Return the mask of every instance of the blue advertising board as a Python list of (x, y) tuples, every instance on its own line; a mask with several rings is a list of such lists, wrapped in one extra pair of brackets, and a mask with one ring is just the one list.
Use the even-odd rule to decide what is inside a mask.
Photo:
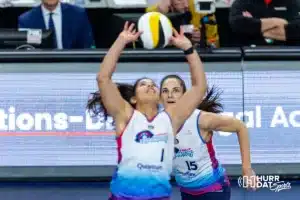
[[(95, 78), (95, 73), (0, 73), (0, 166), (72, 166), (115, 165), (117, 161), (116, 143), (110, 118), (107, 123), (98, 118), (92, 118), (86, 110), (86, 104), (90, 93), (97, 90)], [(300, 139), (299, 135), (300, 119), (300, 86), (300, 71), (247, 71), (245, 72), (207, 72), (207, 77), (210, 85), (215, 85), (223, 91), (221, 98), (224, 106), (224, 114), (244, 120), (249, 129), (251, 143), (252, 163), (291, 163), (300, 162)], [(225, 164), (237, 164), (241, 163), (238, 141), (235, 133), (216, 132), (214, 138), (217, 154), (221, 162)], [(162, 77), (171, 73), (167, 72), (156, 73), (152, 72), (143, 73), (139, 72), (132, 73), (118, 72), (112, 78), (118, 82), (132, 83), (138, 78), (146, 76), (152, 78), (158, 83)], [(181, 71), (179, 74), (190, 87), (189, 73)]]

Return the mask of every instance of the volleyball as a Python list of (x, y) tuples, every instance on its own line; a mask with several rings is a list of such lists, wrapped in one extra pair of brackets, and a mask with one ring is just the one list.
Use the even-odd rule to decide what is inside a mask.
[(172, 24), (170, 20), (164, 15), (158, 12), (149, 12), (140, 17), (138, 23), (138, 30), (143, 32), (140, 37), (143, 47), (147, 49), (163, 48), (168, 45), (170, 39), (172, 35)]

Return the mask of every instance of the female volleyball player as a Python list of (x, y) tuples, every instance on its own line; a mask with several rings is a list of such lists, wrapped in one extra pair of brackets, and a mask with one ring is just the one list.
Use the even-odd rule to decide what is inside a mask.
[(95, 103), (100, 105), (104, 112), (113, 117), (115, 124), (117, 138), (118, 154), (118, 163), (117, 170), (111, 182), (111, 200), (151, 200), (169, 199), (171, 192), (171, 186), (169, 182), (170, 176), (172, 169), (172, 163), (174, 152), (174, 130), (178, 130), (191, 113), (195, 110), (204, 97), (206, 90), (206, 79), (202, 64), (197, 52), (193, 50), (191, 42), (185, 36), (182, 29), (179, 35), (174, 29), (174, 35), (171, 39), (171, 43), (175, 46), (183, 50), (190, 67), (191, 76), (195, 83), (190, 90), (185, 93), (179, 101), (172, 107), (166, 109), (162, 112), (158, 113), (158, 106), (160, 98), (158, 88), (152, 80), (148, 78), (144, 78), (137, 80), (134, 86), (123, 84), (116, 85), (112, 80), (112, 75), (115, 70), (119, 56), (126, 45), (137, 40), (141, 33), (135, 31), (133, 24), (129, 25), (127, 21), (122, 32), (109, 50), (102, 63), (97, 78), (99, 90), (88, 103), (88, 108), (98, 113), (99, 109), (95, 109)]
[[(250, 155), (250, 151), (248, 133), (247, 129), (241, 121), (231, 117), (222, 116), (215, 114), (221, 112), (223, 106), (219, 101), (219, 97), (220, 93), (213, 87), (208, 91), (206, 96), (198, 108), (193, 112), (189, 118), (179, 130), (176, 136), (174, 163), (174, 172), (176, 181), (181, 189), (182, 200), (230, 200), (230, 185), (224, 169), (220, 164), (216, 158), (212, 140), (213, 131), (236, 132), (239, 140), (241, 152), (243, 175), (253, 179), (254, 173), (251, 168)], [(186, 88), (185, 82), (178, 75), (168, 75), (162, 79), (160, 88), (161, 92), (161, 97), (164, 108), (169, 109), (173, 107), (181, 98), (185, 94)]]

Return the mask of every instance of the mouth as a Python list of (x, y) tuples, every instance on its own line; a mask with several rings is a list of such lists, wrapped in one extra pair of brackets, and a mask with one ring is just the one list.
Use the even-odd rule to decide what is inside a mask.
[(148, 90), (147, 88), (147, 93), (152, 92), (150, 93), (155, 93), (157, 92), (153, 89), (149, 88)]
[(170, 100), (166, 102), (169, 104), (173, 104), (177, 102), (173, 101)]

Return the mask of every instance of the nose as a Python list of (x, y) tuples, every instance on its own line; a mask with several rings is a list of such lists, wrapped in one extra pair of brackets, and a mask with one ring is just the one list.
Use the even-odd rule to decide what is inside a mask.
[(184, 0), (184, 9), (187, 10), (188, 8), (188, 0)]
[(150, 84), (149, 83), (148, 88), (154, 88), (154, 84)]

